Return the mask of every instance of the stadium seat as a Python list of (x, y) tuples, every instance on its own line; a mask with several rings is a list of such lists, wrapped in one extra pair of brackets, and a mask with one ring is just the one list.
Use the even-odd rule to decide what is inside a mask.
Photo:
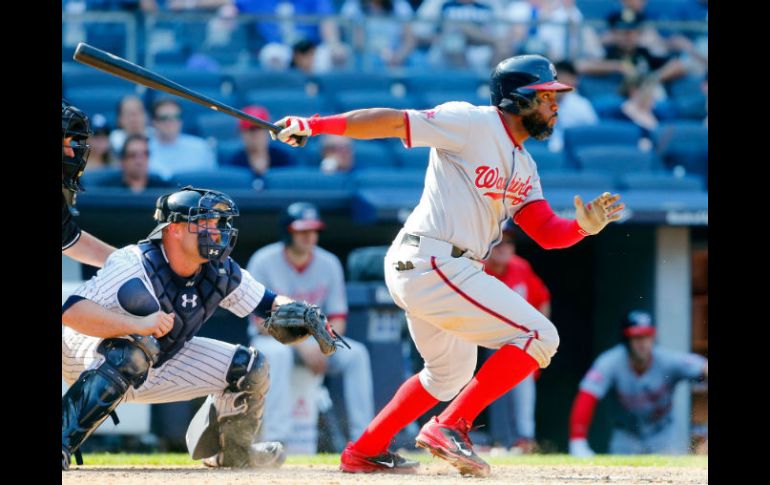
[(437, 91), (427, 92), (422, 95), (423, 106), (421, 108), (425, 109), (432, 108), (441, 104), (452, 101), (464, 101), (477, 106), (484, 105), (489, 105), (490, 101), (488, 97), (479, 96), (476, 91), (470, 90), (465, 91)]
[(291, 88), (293, 89), (278, 89), (270, 91), (258, 89), (245, 93), (244, 104), (254, 104), (264, 106), (269, 112), (273, 122), (287, 115), (311, 116), (317, 113), (322, 115), (331, 113), (331, 109), (328, 105), (326, 98), (322, 96), (309, 96), (301, 89)]
[(639, 172), (652, 170), (654, 166), (654, 153), (650, 151), (645, 152), (633, 146), (615, 145), (598, 145), (581, 147), (576, 152), (576, 160), (581, 170), (586, 171), (603, 172), (616, 176), (629, 172)]
[(234, 117), (221, 113), (212, 112), (211, 114), (202, 114), (197, 117), (197, 121), (200, 131), (201, 136), (206, 137), (212, 137), (216, 139), (229, 140), (239, 138), (238, 119)]
[(604, 0), (576, 0), (576, 5), (585, 19), (598, 20), (605, 20), (610, 13), (618, 8), (618, 4), (615, 2)]
[(625, 115), (623, 115), (620, 109), (622, 104), (626, 99), (618, 94), (612, 93), (593, 97), (590, 101), (600, 120), (616, 119), (625, 120)]
[(350, 187), (350, 177), (346, 173), (325, 174), (316, 168), (291, 168), (280, 167), (268, 171), (264, 176), (265, 186), (268, 189), (318, 190), (348, 190)]
[(613, 176), (607, 173), (592, 171), (581, 171), (559, 170), (540, 173), (541, 185), (545, 194), (548, 194), (549, 190), (565, 189), (568, 190), (594, 190), (601, 191), (610, 190), (614, 185)]
[(379, 282), (384, 281), (384, 275), (383, 260), (389, 246), (385, 245), (383, 246), (361, 247), (352, 250), (349, 254), (346, 262), (346, 266), (348, 277), (348, 282), (377, 281)]
[(603, 121), (596, 125), (574, 127), (565, 129), (564, 134), (564, 150), (568, 162), (576, 163), (575, 156), (576, 151), (583, 147), (595, 145), (605, 145), (609, 144), (636, 147), (641, 136), (641, 129), (636, 125), (630, 122), (614, 121)]
[(547, 144), (541, 143), (531, 143), (528, 141), (525, 145), (526, 150), (528, 151), (534, 160), (537, 166), (538, 173), (550, 171), (558, 171), (565, 168), (564, 154), (561, 152), (551, 152), (548, 148)]
[(369, 169), (357, 169), (352, 174), (354, 186), (361, 189), (376, 188), (386, 188), (391, 187), (395, 188), (406, 187), (420, 187), (424, 184), (425, 172), (420, 170)]
[(282, 71), (273, 71), (257, 69), (237, 69), (228, 72), (227, 76), (232, 80), (235, 91), (245, 94), (254, 91), (264, 91), (287, 90), (304, 91), (308, 78), (301, 72), (296, 70)]
[(379, 73), (368, 73), (356, 71), (334, 71), (319, 75), (315, 78), (322, 93), (329, 94), (350, 91), (389, 91), (394, 81), (387, 75)]
[(87, 169), (80, 178), (81, 183), (86, 190), (92, 187), (99, 187), (104, 180), (111, 179), (117, 174), (122, 173), (122, 169), (118, 167), (111, 167), (98, 170)]
[(106, 117), (111, 126), (115, 126), (117, 114), (117, 105), (121, 98), (127, 95), (135, 94), (132, 86), (126, 86), (120, 89), (116, 86), (109, 88), (94, 87), (88, 88), (73, 88), (68, 90), (67, 95), (67, 100), (85, 112), (89, 117), (93, 117), (95, 114), (100, 113)]
[(703, 178), (697, 176), (687, 176), (679, 177), (675, 176), (670, 172), (643, 172), (639, 173), (629, 173), (620, 176), (618, 185), (621, 189), (636, 190), (654, 190), (677, 191), (700, 191), (705, 190)]
[(186, 67), (178, 67), (164, 66), (158, 68), (158, 73), (167, 78), (192, 90), (201, 92), (204, 90), (211, 95), (215, 93), (221, 93), (222, 85), (225, 79), (221, 73), (190, 69)]
[(392, 152), (389, 144), (380, 141), (364, 140), (359, 141), (354, 141), (352, 147), (354, 155), (354, 162), (357, 169), (363, 169), (375, 167), (387, 167), (392, 168), (396, 166), (396, 158)]
[(703, 76), (689, 75), (670, 81), (666, 86), (670, 97), (675, 98), (687, 97), (696, 94), (701, 94), (701, 85), (704, 78)]
[(222, 139), (216, 139), (216, 149), (218, 164), (221, 165), (227, 166), (234, 155), (243, 149), (243, 143), (239, 136), (238, 138)]
[(414, 99), (408, 96), (399, 97), (392, 94), (388, 91), (349, 91), (345, 92), (338, 92), (335, 97), (337, 111), (344, 112), (358, 109), (379, 107), (399, 109), (409, 109), (414, 108), (415, 104)]
[(708, 129), (701, 122), (689, 121), (680, 121), (663, 124), (654, 132), (653, 137), (657, 153), (665, 167), (672, 168), (679, 165), (685, 168), (688, 172), (702, 175), (707, 177), (708, 171)]
[(444, 91), (453, 92), (477, 93), (479, 86), (488, 85), (489, 79), (472, 72), (466, 71), (452, 71), (430, 72), (421, 71), (406, 76), (402, 79), (408, 93), (421, 95), (430, 92), (440, 92)]
[(702, 93), (697, 93), (692, 95), (679, 97), (672, 101), (673, 103), (677, 118), (691, 120), (704, 120), (707, 115), (706, 105), (707, 99)]
[(189, 184), (198, 187), (204, 187), (218, 190), (237, 189), (247, 189), (252, 188), (252, 182), (254, 175), (251, 170), (241, 167), (221, 166), (212, 170), (200, 170), (175, 172), (173, 176), (180, 184), (185, 185)]
[(113, 88), (122, 91), (135, 91), (138, 86), (134, 83), (126, 80), (78, 63), (79, 64), (66, 64), (62, 65), (62, 82), (67, 88), (76, 89), (87, 89), (91, 88), (108, 89)]
[(402, 148), (394, 150), (395, 157), (396, 157), (398, 166), (407, 169), (418, 169), (423, 171), (427, 168), (429, 161), (429, 156), (430, 148), (424, 147), (406, 148), (402, 147)]
[(618, 90), (622, 81), (622, 75), (616, 75), (585, 75), (581, 76), (580, 81), (579, 90), (582, 95), (592, 100), (593, 98), (610, 94), (619, 94)]

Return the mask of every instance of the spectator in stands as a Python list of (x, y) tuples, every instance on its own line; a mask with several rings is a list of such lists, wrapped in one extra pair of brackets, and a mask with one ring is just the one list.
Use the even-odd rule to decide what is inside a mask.
[(317, 45), (312, 41), (305, 39), (301, 39), (295, 43), (292, 47), (291, 61), (289, 65), (290, 69), (298, 70), (305, 74), (310, 75), (315, 73), (315, 58), (317, 50)]
[(350, 172), (355, 168), (354, 157), (351, 138), (333, 135), (324, 135), (321, 141), (322, 147), (320, 168), (322, 172), (329, 174), (343, 172)]
[[(344, 335), (348, 309), (343, 268), (337, 256), (318, 246), (319, 233), (325, 226), (316, 207), (306, 202), (295, 202), (289, 206), (279, 220), (281, 240), (260, 249), (251, 256), (247, 268), (254, 277), (276, 291), (286, 291), (292, 298), (318, 305), (327, 316), (329, 323), (338, 334)], [(367, 347), (360, 342), (344, 337), (351, 348), (342, 349), (326, 358), (312, 339), (292, 346), (281, 345), (265, 334), (258, 317), (251, 317), (255, 332), (261, 332), (252, 340), (252, 345), (266, 355), (270, 363), (271, 385), (266, 396), (263, 420), (262, 438), (286, 442), (292, 432), (291, 372), (294, 365), (303, 365), (315, 375), (341, 374), (344, 382), (344, 397), (349, 423), (349, 436), (356, 436), (364, 430), (374, 415), (374, 400), (370, 359)]]
[(403, 65), (415, 46), (415, 39), (409, 22), (414, 14), (413, 9), (406, 0), (346, 0), (340, 11), (342, 16), (353, 21), (353, 43), (357, 51), (363, 52), (363, 60), (364, 68), (399, 66)]
[(123, 144), (127, 136), (134, 134), (138, 135), (151, 136), (152, 132), (152, 128), (147, 125), (147, 114), (142, 100), (137, 95), (128, 95), (120, 99), (117, 108), (117, 122), (118, 128), (111, 131), (110, 136), (110, 144), (114, 153), (120, 153)]
[(117, 163), (111, 149), (109, 139), (110, 131), (110, 127), (105, 116), (99, 113), (95, 113), (91, 119), (91, 128), (93, 133), (87, 138), (87, 143), (91, 148), (89, 158), (89, 171), (91, 172), (115, 166)]
[(119, 187), (128, 189), (135, 193), (141, 192), (148, 188), (172, 187), (174, 184), (148, 172), (149, 162), (149, 156), (148, 139), (142, 135), (129, 135), (122, 147), (120, 155), (120, 162), (121, 172), (116, 174), (112, 177), (102, 180), (99, 185), (105, 187)]
[(277, 71), (283, 71), (288, 69), (292, 60), (292, 49), (284, 44), (276, 43), (269, 43), (260, 50), (258, 58), (260, 67), (266, 70)]
[[(324, 72), (336, 67), (342, 67), (346, 65), (350, 56), (349, 48), (343, 44), (340, 37), (339, 27), (333, 16), (336, 14), (332, 0), (235, 0), (235, 4), (240, 13), (258, 15), (274, 15), (279, 18), (279, 22), (262, 21), (255, 24), (256, 32), (260, 37), (260, 41), (264, 44), (275, 42), (291, 46), (300, 39), (306, 39), (318, 45), (318, 54), (316, 60), (315, 72)], [(302, 22), (295, 20), (295, 17), (304, 15), (325, 17), (319, 22)]]
[(553, 133), (548, 142), (550, 151), (559, 152), (563, 149), (564, 139), (564, 130), (571, 127), (593, 125), (599, 123), (599, 118), (590, 101), (579, 94), (579, 77), (573, 64), (568, 61), (559, 61), (555, 65), (560, 81), (574, 87), (573, 91), (557, 93), (557, 99), (559, 103), (558, 122), (554, 128)]
[(622, 104), (620, 108), (621, 116), (625, 119), (632, 122), (641, 128), (642, 132), (642, 137), (640, 138), (639, 147), (643, 150), (649, 150), (652, 146), (652, 134), (658, 126), (659, 122), (653, 110), (655, 103), (655, 91), (656, 83), (655, 79), (650, 76), (637, 76), (625, 79), (621, 85), (620, 90), (621, 95), (626, 99)]
[(178, 171), (205, 170), (217, 168), (216, 157), (210, 145), (202, 138), (182, 133), (182, 110), (180, 104), (173, 98), (162, 98), (153, 103), (152, 110), (153, 125), (155, 129), (154, 136), (150, 138), (150, 171), (159, 175), (164, 178), (169, 179)]
[(631, 10), (625, 10), (623, 14), (608, 20), (611, 28), (610, 41), (606, 47), (604, 59), (585, 59), (577, 62), (576, 67), (581, 74), (600, 75), (620, 74), (627, 78), (642, 75), (653, 75), (659, 82), (666, 82), (686, 74), (686, 68), (679, 59), (671, 56), (654, 54), (641, 43), (642, 25), (640, 16)]
[(508, 52), (504, 37), (495, 25), (502, 12), (497, 8), (497, 3), (493, 3), (474, 0), (448, 0), (442, 5), (440, 10), (441, 30), (440, 36), (436, 41), (437, 53), (440, 53), (440, 58), (433, 57), (432, 62), (444, 67), (486, 69), (496, 61), (505, 57)]
[[(244, 148), (224, 163), (228, 165), (248, 168), (254, 173), (256, 178), (261, 178), (270, 168), (295, 165), (290, 153), (274, 144), (269, 144), (270, 138), (265, 128), (240, 119), (239, 124), (240, 133)], [(268, 112), (263, 106), (251, 105), (241, 109), (246, 113), (263, 120), (269, 120), (270, 116)]]

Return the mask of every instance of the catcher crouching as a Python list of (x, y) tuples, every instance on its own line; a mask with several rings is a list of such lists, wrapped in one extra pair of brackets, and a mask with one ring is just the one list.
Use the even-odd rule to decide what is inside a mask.
[(221, 192), (188, 186), (158, 198), (154, 218), (158, 224), (148, 238), (115, 251), (95, 276), (81, 285), (62, 307), (62, 376), (71, 386), (62, 398), (62, 470), (68, 470), (73, 453), (81, 464), (78, 448), (110, 414), (117, 421), (114, 411), (121, 402), (164, 403), (208, 396), (188, 427), (186, 438), (190, 455), (213, 467), (277, 467), (286, 459), (282, 444), (278, 442), (253, 443), (260, 429), (269, 378), (269, 363), (258, 350), (194, 335), (220, 306), (240, 317), (253, 313), (265, 319), (267, 332), (282, 343), (291, 344), (314, 336), (324, 354), (331, 355), (342, 340), (332, 331), (318, 307), (295, 301), (267, 289), (229, 257), (239, 233), (233, 223), (239, 212), (233, 199)]

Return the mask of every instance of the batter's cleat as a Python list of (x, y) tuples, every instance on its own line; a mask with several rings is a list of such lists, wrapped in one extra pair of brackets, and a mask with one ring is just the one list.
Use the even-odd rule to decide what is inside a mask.
[(62, 470), (65, 471), (69, 470), (70, 462), (70, 455), (66, 448), (62, 447)]
[(371, 473), (375, 472), (398, 473), (416, 473), (419, 466), (419, 462), (406, 459), (394, 452), (386, 451), (379, 455), (368, 457), (364, 456), (353, 448), (353, 443), (349, 442), (341, 456), (340, 465), (340, 470), (344, 472), (353, 473)]
[(439, 423), (435, 415), (422, 428), (416, 439), (416, 445), (426, 449), (434, 455), (447, 461), (460, 471), (461, 475), (471, 475), (479, 477), (487, 477), (491, 471), (490, 466), (474, 452), (470, 439), (468, 435), (471, 425), (462, 418), (453, 423)]
[[(281, 442), (261, 442), (251, 445), (249, 452), (249, 459), (248, 468), (278, 468), (286, 461), (286, 452)], [(202, 460), (204, 465), (208, 467), (215, 468), (221, 467), (224, 459), (222, 451), (211, 457), (206, 458)]]

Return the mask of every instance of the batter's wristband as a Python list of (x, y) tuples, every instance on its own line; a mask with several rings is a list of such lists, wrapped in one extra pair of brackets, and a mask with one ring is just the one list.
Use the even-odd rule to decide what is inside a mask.
[(347, 120), (345, 116), (341, 115), (335, 115), (333, 116), (321, 117), (315, 116), (308, 119), (308, 123), (313, 135), (329, 134), (330, 135), (343, 135), (347, 126)]

